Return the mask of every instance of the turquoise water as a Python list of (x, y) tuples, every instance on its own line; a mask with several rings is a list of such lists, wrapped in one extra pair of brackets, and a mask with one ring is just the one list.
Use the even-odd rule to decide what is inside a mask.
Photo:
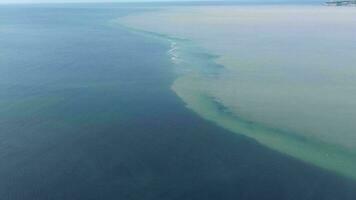
[[(189, 71), (196, 70), (210, 75), (219, 74), (224, 68), (214, 63), (215, 57), (188, 41), (178, 41), (175, 45), (170, 43), (176, 39), (132, 31), (117, 24), (116, 18), (144, 11), (152, 11), (152, 6), (108, 4), (90, 4), (66, 5), (52, 5), (0, 6), (0, 196), (0, 200), (91, 199), (232, 199), (354, 199), (356, 188), (354, 181), (302, 162), (266, 148), (252, 140), (225, 130), (206, 120), (185, 107), (185, 103), (171, 89), (177, 78)], [(191, 50), (176, 54), (174, 47)], [(194, 65), (180, 64), (180, 58)], [(224, 106), (217, 106), (220, 110), (225, 111)]]

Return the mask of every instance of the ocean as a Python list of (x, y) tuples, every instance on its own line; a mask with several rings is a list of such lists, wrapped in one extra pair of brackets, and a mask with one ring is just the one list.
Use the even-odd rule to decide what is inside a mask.
[[(160, 11), (143, 13), (125, 17), (118, 22), (130, 27), (178, 39), (174, 44), (173, 58), (180, 69), (188, 69), (186, 73), (182, 73), (173, 85), (173, 90), (186, 102), (187, 106), (203, 117), (237, 134), (243, 134), (271, 148), (304, 161), (349, 177), (356, 178), (356, 139), (354, 122), (356, 119), (355, 104), (355, 65), (356, 41), (354, 35), (356, 34), (355, 11), (352, 7), (336, 7), (320, 5), (231, 5), (227, 6), (207, 6), (166, 8)], [(203, 52), (207, 57), (198, 56)]]
[[(257, 200), (266, 199), (300, 200), (333, 199), (352, 200), (356, 198), (356, 184), (354, 180), (272, 149), (243, 134), (236, 134), (203, 117), (188, 107), (186, 102), (172, 88), (181, 75), (194, 70), (202, 70), (199, 65), (177, 65), (174, 54), (174, 42), (180, 39), (130, 29), (117, 22), (119, 18), (158, 10), (167, 5), (152, 6), (145, 4), (40, 4), (36, 5), (0, 5), (0, 200), (84, 199), (138, 199), (142, 200), (175, 199), (239, 199)], [(185, 51), (187, 60), (198, 64), (201, 59), (211, 61), (214, 57), (202, 49), (196, 52), (194, 44), (193, 52)], [(213, 62), (202, 71), (211, 77), (221, 69)], [(225, 106), (219, 106), (219, 110), (226, 111)]]

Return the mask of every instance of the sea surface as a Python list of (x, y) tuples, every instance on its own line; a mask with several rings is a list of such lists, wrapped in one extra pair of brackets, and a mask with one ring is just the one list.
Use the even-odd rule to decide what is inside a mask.
[[(77, 200), (104, 199), (141, 200), (200, 199), (297, 200), (354, 200), (356, 196), (356, 183), (353, 179), (300, 160), (265, 146), (250, 137), (224, 129), (188, 107), (186, 102), (173, 87), (179, 78), (191, 71), (198, 71), (210, 76), (219, 75), (221, 67), (214, 62), (215, 57), (190, 42), (182, 42), (187, 46), (184, 58), (197, 64), (204, 60), (204, 65), (178, 65), (182, 62), (175, 54), (180, 39), (131, 29), (118, 23), (118, 18), (161, 10), (167, 5), (127, 4), (40, 4), (36, 5), (0, 5), (0, 200), (54, 200), (73, 199)], [(224, 106), (215, 101), (220, 112), (228, 112)]]
[(356, 119), (356, 92), (356, 56), (356, 10), (352, 7), (338, 7), (319, 5), (247, 5), (178, 7), (132, 15), (118, 21), (124, 25), (148, 32), (159, 34), (172, 42), (172, 59), (179, 69), (186, 69), (176, 80), (172, 88), (186, 103), (188, 107), (203, 117), (237, 134), (243, 134), (270, 148), (339, 174), (356, 179), (356, 127), (354, 123)]

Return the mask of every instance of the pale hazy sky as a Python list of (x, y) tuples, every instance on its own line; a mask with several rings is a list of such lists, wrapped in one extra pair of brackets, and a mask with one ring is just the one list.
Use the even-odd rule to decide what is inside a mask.
[(0, 3), (48, 3), (65, 2), (102, 2), (139, 2), (144, 2), (161, 1), (178, 1), (176, 0), (0, 0)]
[[(181, 0), (0, 0), (0, 3), (52, 3), (61, 2), (65, 3), (70, 2), (145, 2), (162, 1), (183, 1)], [(198, 1), (196, 0), (189, 0), (192, 1)], [(188, 0), (182, 0), (185, 1), (190, 1)]]
[[(73, 2), (144, 2), (163, 1), (203, 1), (201, 0), (0, 0), (0, 4), (3, 3), (56, 3), (60, 2), (64, 3)], [(266, 1), (267, 2), (275, 1), (284, 2), (282, 1), (289, 2), (291, 1), (298, 2), (296, 1), (305, 2), (309, 0), (226, 0), (229, 1), (238, 1), (249, 2), (247, 1), (255, 2), (257, 1), (262, 2)], [(316, 0), (310, 0), (313, 1), (318, 1)], [(206, 1), (210, 1), (208, 0), (203, 0)], [(216, 0), (214, 1), (218, 1), (220, 0)]]

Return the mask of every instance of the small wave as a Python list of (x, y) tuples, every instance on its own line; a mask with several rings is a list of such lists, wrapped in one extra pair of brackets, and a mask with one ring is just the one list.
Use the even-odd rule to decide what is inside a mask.
[(174, 64), (178, 64), (181, 63), (182, 59), (181, 61), (179, 54), (178, 50), (179, 52), (179, 47), (177, 43), (178, 42), (172, 41), (171, 40), (171, 44), (170, 48), (171, 47), (168, 51), (168, 55), (170, 56), (171, 60)]

